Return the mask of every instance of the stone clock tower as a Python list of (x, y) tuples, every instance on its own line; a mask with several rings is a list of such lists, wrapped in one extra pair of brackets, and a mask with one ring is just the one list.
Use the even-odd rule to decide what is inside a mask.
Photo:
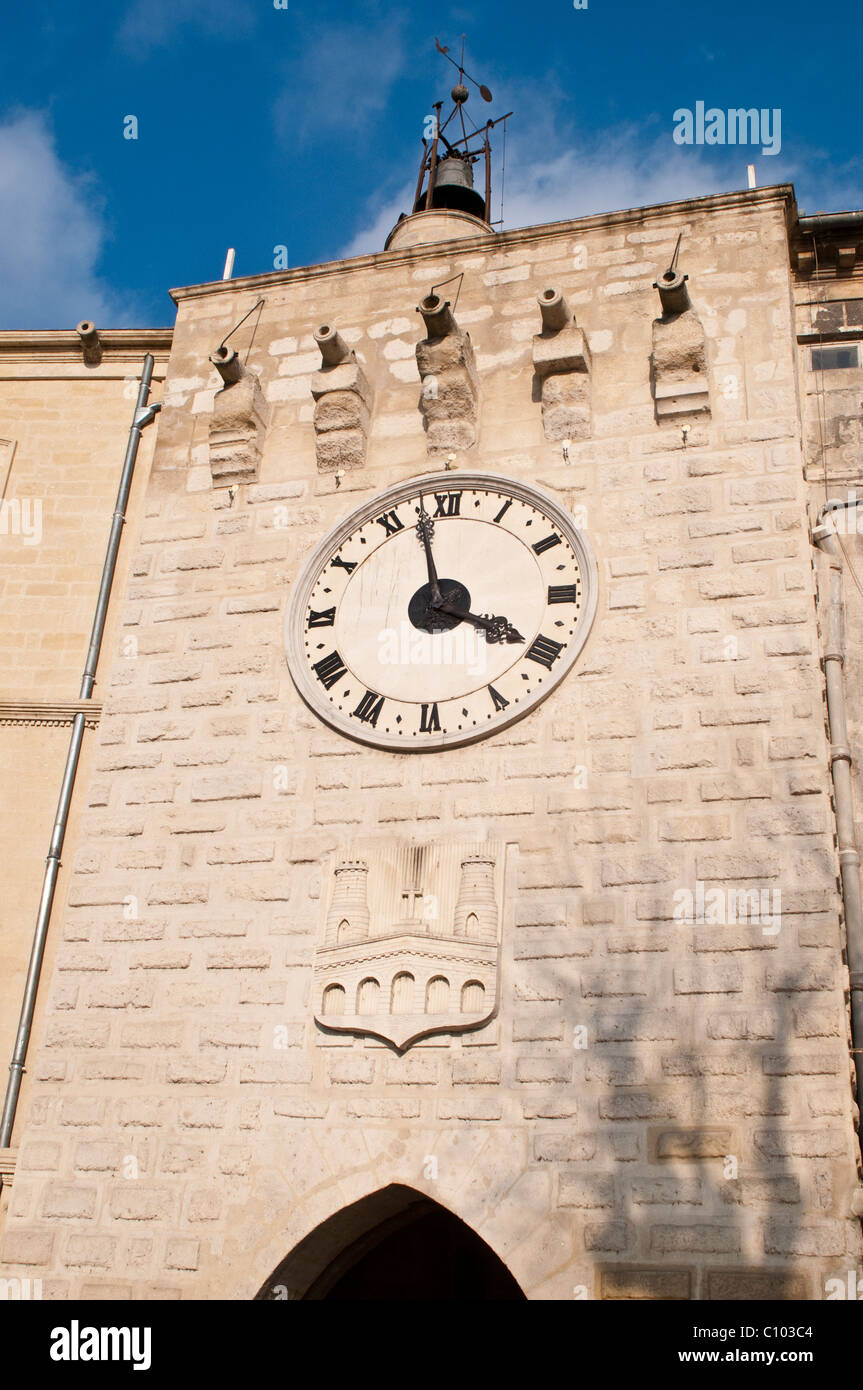
[(497, 1298), (821, 1298), (824, 1280), (858, 1264), (857, 1171), (841, 911), (798, 400), (799, 365), (789, 248), (797, 215), (790, 187), (755, 190), (505, 232), (494, 231), (462, 142), (426, 148), (416, 204), (378, 254), (173, 291), (178, 311), (152, 466), (134, 529), (118, 639), (101, 675), (104, 704), (45, 1001), (30, 1063), (3, 1269), (26, 1268), (57, 1296), (232, 1298), (385, 1297), (448, 1246), (470, 1262), (472, 1289)]

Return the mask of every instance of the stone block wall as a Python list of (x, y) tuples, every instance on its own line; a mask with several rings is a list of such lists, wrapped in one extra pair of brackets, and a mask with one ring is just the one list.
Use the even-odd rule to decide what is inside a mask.
[[(812, 234), (805, 234), (797, 248), (797, 273), (794, 287), (799, 389), (802, 409), (803, 452), (810, 520), (814, 529), (826, 500), (849, 504), (863, 497), (863, 437), (860, 408), (863, 398), (863, 282), (859, 257), (840, 257), (822, 242), (814, 255)], [(851, 505), (829, 513), (838, 538), (828, 543), (841, 573), (844, 649), (843, 677), (852, 778), (856, 845), (863, 843), (863, 790), (860, 773), (863, 756), (863, 557), (863, 509)], [(822, 571), (821, 581), (827, 590), (827, 573)]]
[[(768, 189), (206, 286), (182, 292), (159, 438), (122, 617), (139, 656), (115, 660), (32, 1081), (2, 1266), (40, 1276), (51, 1296), (252, 1298), (296, 1244), (342, 1207), (398, 1182), (454, 1210), (499, 1254), (530, 1298), (822, 1298), (824, 1281), (859, 1263), (859, 1224), (849, 1206), (857, 1182), (837, 872), (797, 405), (785, 194)], [(424, 756), (378, 752), (332, 734), (301, 704), (285, 667), (281, 627), (291, 584), (311, 548), (360, 499), (428, 468), (414, 346), (423, 331), (414, 307), (435, 282), (464, 271), (456, 319), (472, 336), (479, 393), (478, 439), (465, 463), (534, 482), (574, 511), (600, 563), (600, 603), (591, 636), (570, 677), (528, 718), (476, 746)], [(428, 1038), (401, 1055), (378, 1042), (324, 1033), (312, 1020), (312, 962), (327, 890), (322, 865), (359, 841), (495, 840), (509, 845), (498, 1013), (476, 1033)], [(214, 382), (207, 356), (257, 297), (266, 297), (248, 360), (272, 409), (257, 483), (214, 491), (206, 452)], [(692, 296), (705, 331), (713, 413), (688, 430), (655, 420), (649, 373), (657, 279), (682, 230)], [(590, 343), (593, 435), (568, 447), (546, 439), (532, 386), (538, 291), (559, 285)], [(375, 392), (365, 464), (337, 478), (318, 472), (310, 379), (320, 363), (312, 332), (332, 323), (355, 352)], [(770, 918), (741, 925), (674, 920), (682, 891), (729, 894), (755, 888)]]
[[(156, 355), (152, 399), (159, 400), (170, 344), (170, 331), (127, 331), (105, 334), (100, 366), (85, 367), (77, 333), (0, 333), (0, 780), (0, 853), (5, 871), (0, 946), (0, 1067), (4, 1084), (14, 1043), (49, 842), (60, 789), (74, 708), (84, 667), (107, 541), (145, 352)], [(82, 757), (79, 787), (86, 782), (95, 723), (119, 633), (115, 601), (109, 610), (105, 641)], [(133, 536), (145, 492), (155, 433), (144, 431), (128, 511)], [(122, 599), (132, 548), (128, 538), (121, 544), (114, 594)], [(61, 874), (57, 903), (62, 908), (71, 853)], [(70, 845), (77, 842), (75, 799)], [(54, 936), (49, 941), (46, 980), (53, 956)]]

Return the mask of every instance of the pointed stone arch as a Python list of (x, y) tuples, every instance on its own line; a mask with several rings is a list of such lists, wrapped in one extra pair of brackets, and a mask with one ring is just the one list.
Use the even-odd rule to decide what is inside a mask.
[(311, 1230), (276, 1267), (255, 1296), (259, 1300), (389, 1299), (524, 1300), (525, 1296), (509, 1269), (491, 1247), (468, 1225), (446, 1207), (407, 1185), (392, 1183), (340, 1209)]

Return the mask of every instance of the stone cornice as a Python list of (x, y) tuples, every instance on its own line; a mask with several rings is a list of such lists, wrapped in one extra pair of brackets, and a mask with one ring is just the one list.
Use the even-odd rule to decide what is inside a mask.
[(102, 703), (91, 700), (16, 700), (0, 698), (0, 725), (53, 726), (71, 725), (77, 713), (83, 711), (85, 715), (85, 726), (91, 728), (97, 727), (101, 716)]
[(137, 329), (98, 330), (104, 358), (98, 366), (84, 368), (80, 336), (74, 331), (64, 330), (0, 331), (0, 363), (30, 363), (75, 364), (92, 377), (110, 375), (111, 366), (120, 362), (137, 362), (143, 353), (150, 352), (159, 358), (167, 358), (171, 348), (173, 328)]
[(739, 209), (746, 206), (784, 204), (789, 234), (798, 217), (793, 184), (782, 184), (766, 188), (739, 190), (721, 194), (589, 216), (408, 248), (385, 251), (303, 267), (171, 289), (171, 296), (177, 305), (186, 299), (245, 291), (256, 291), (299, 283), (321, 277), (360, 272), (376, 267), (440, 260), (442, 256), (490, 250), (505, 251), (518, 246), (555, 238), (566, 238), (592, 230), (642, 222), (654, 219), (709, 214), (725, 209)]

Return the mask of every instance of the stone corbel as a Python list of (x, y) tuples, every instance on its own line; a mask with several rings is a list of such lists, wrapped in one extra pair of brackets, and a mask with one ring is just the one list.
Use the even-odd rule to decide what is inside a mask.
[(470, 335), (458, 327), (448, 302), (431, 293), (417, 307), (425, 322), (427, 336), (416, 344), (416, 358), (422, 385), (421, 407), (425, 418), (428, 454), (446, 453), (466, 450), (476, 442), (478, 411), (478, 382)]
[(222, 378), (224, 385), (215, 395), (209, 434), (209, 453), (212, 478), (214, 486), (226, 486), (239, 482), (254, 482), (257, 477), (269, 415), (269, 411), (257, 374), (244, 368), (234, 350), (222, 346), (211, 355), (210, 360)]
[(16, 1170), (18, 1158), (18, 1147), (0, 1149), (0, 1190), (12, 1187)]
[(542, 331), (533, 339), (533, 362), (535, 373), (541, 384), (542, 415), (545, 437), (551, 441), (588, 439), (591, 433), (591, 416), (590, 353), (586, 335), (578, 328), (561, 292), (551, 286), (536, 296), (542, 315)]
[(653, 349), (651, 357), (651, 378), (657, 421), (693, 414), (710, 413), (710, 407), (705, 333), (691, 302), (686, 283), (688, 277), (673, 269), (668, 269), (654, 285), (660, 296), (662, 315), (653, 322)]
[(314, 420), (318, 472), (333, 473), (364, 467), (372, 406), (372, 390), (354, 351), (349, 349), (335, 328), (325, 323), (313, 333), (322, 355), (322, 367), (311, 377), (311, 392), (315, 401)]

